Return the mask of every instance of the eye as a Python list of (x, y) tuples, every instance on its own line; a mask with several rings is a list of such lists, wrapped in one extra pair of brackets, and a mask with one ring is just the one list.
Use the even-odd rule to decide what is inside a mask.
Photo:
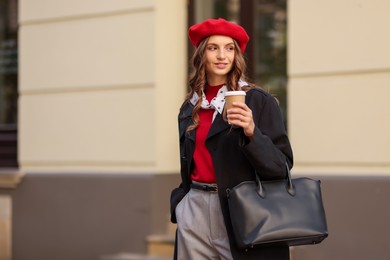
[(231, 52), (232, 51), (236, 50), (235, 49), (234, 45), (230, 45), (226, 47), (226, 50)]
[(208, 50), (212, 51), (217, 49), (217, 47), (213, 45), (209, 45), (207, 48), (207, 50)]

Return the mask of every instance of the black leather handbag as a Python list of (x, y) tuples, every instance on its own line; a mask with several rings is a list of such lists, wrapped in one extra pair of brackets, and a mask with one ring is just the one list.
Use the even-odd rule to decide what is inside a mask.
[(235, 238), (238, 248), (247, 249), (257, 246), (277, 244), (282, 244), (292, 246), (312, 244), (317, 244), (323, 241), (328, 235), (326, 219), (321, 192), (321, 184), (319, 180), (314, 180), (306, 177), (301, 178), (291, 179), (290, 170), (286, 163), (288, 175), (286, 180), (260, 181), (258, 174), (256, 174), (257, 181), (249, 181), (243, 182), (231, 189), (226, 190), (228, 198), (229, 210)]

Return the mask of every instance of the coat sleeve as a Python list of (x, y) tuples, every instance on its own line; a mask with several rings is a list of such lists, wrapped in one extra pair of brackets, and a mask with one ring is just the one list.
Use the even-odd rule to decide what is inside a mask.
[(253, 90), (248, 98), (247, 103), (252, 111), (255, 127), (253, 139), (251, 142), (245, 135), (243, 138), (241, 145), (246, 156), (262, 179), (271, 179), (286, 178), (286, 161), (290, 168), (293, 166), (293, 155), (290, 143), (288, 138), (283, 119), (279, 106), (275, 98), (269, 94), (259, 90)]

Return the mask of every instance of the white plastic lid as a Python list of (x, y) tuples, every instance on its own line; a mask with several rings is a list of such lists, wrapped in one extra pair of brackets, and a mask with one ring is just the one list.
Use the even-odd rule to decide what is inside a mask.
[(246, 92), (244, 91), (227, 91), (226, 93), (225, 91), (225, 96), (228, 96), (241, 95), (245, 96), (246, 94)]

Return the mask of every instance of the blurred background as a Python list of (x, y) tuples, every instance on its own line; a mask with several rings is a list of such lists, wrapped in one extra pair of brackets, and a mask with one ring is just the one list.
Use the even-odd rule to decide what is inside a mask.
[(177, 126), (178, 110), (187, 90), (188, 60), (193, 50), (186, 35), (188, 27), (205, 19), (222, 17), (242, 25), (251, 37), (246, 53), (249, 77), (253, 82), (274, 94), (279, 100), (295, 155), (294, 176), (307, 176), (321, 180), (330, 236), (320, 245), (291, 248), (291, 260), (345, 260), (390, 260), (390, 243), (388, 239), (390, 210), (387, 200), (390, 195), (390, 37), (388, 32), (390, 4), (388, 0), (321, 0), (315, 1), (251, 0), (0, 0), (0, 260), (75, 260), (170, 259), (172, 255), (175, 226), (169, 223), (169, 192), (180, 183)]

